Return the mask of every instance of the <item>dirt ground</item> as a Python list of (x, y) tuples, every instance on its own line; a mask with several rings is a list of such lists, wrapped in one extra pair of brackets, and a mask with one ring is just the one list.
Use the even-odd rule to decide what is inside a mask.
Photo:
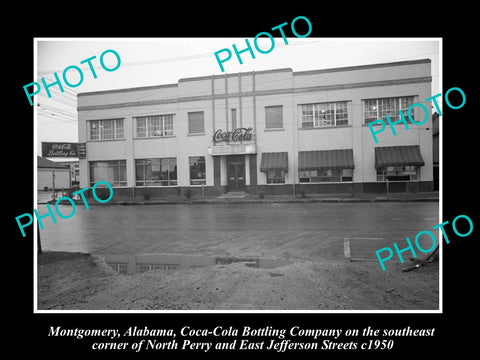
[(252, 268), (241, 262), (188, 269), (170, 270), (156, 270), (129, 275), (118, 274), (107, 265), (101, 257), (80, 253), (56, 252), (44, 252), (38, 256), (38, 310), (278, 310), (437, 310), (439, 306), (439, 263), (434, 262), (410, 272), (401, 271), (410, 264), (391, 263), (387, 271), (383, 272), (376, 261), (341, 262), (327, 262), (299, 261), (273, 269)]

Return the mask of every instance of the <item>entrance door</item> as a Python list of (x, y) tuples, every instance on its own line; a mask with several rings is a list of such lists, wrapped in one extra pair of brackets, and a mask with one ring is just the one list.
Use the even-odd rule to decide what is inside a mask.
[(244, 154), (239, 156), (227, 156), (227, 167), (228, 187), (228, 191), (245, 191), (245, 158)]

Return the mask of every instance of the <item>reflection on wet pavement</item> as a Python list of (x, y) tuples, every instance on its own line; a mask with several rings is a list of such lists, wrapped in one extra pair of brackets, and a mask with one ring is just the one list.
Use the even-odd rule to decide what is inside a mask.
[(172, 254), (146, 254), (126, 255), (104, 254), (96, 254), (102, 257), (111, 268), (121, 274), (128, 275), (136, 273), (140, 273), (152, 270), (165, 270), (192, 269), (200, 267), (219, 265), (226, 265), (234, 263), (245, 263), (246, 266), (254, 268), (272, 269), (292, 263), (286, 260), (274, 259), (250, 258), (220, 257)]

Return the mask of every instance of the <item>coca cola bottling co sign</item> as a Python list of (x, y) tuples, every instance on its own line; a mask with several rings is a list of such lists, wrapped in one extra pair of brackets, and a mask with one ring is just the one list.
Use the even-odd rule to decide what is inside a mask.
[(232, 131), (224, 131), (221, 129), (215, 131), (213, 138), (214, 142), (232, 141), (237, 142), (237, 141), (252, 140), (253, 128), (249, 127), (250, 128), (238, 128)]
[(78, 148), (78, 143), (60, 143), (46, 142), (42, 142), (42, 157), (79, 157)]

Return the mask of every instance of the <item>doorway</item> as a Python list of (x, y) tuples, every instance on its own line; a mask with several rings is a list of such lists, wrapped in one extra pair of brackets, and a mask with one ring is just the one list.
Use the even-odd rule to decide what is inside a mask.
[(227, 157), (227, 168), (228, 188), (228, 192), (241, 192), (245, 191), (245, 155), (234, 155)]

